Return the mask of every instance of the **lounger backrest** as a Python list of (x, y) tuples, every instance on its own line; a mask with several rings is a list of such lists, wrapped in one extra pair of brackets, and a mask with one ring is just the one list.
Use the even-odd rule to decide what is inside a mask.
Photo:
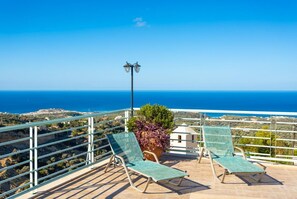
[(233, 156), (234, 152), (234, 147), (233, 147), (231, 131), (230, 127), (222, 126), (204, 126), (202, 127), (203, 131), (203, 136), (206, 149), (210, 150), (214, 155), (219, 156)]
[(108, 133), (107, 138), (111, 147), (113, 154), (116, 155), (123, 157), (125, 161), (125, 163), (130, 163), (138, 161), (143, 160), (144, 157), (134, 133), (130, 132), (128, 133), (109, 134)]

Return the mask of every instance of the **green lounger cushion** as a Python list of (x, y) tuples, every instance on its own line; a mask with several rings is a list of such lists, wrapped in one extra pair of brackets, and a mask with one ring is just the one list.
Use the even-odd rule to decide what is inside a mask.
[(162, 165), (148, 160), (144, 161), (140, 161), (131, 163), (128, 163), (126, 166), (130, 169), (138, 172), (148, 177), (150, 177), (156, 182), (164, 180), (168, 180), (171, 179), (184, 177), (188, 175), (185, 172), (174, 169), (167, 166)]
[(217, 156), (233, 156), (234, 152), (234, 147), (233, 147), (231, 131), (229, 127), (206, 126), (203, 126), (203, 130), (205, 145), (207, 149)]
[(227, 169), (230, 174), (235, 173), (261, 173), (265, 172), (263, 169), (240, 157), (236, 156), (232, 157), (225, 157), (213, 158), (214, 162), (215, 161), (222, 166)]
[(113, 154), (118, 155), (124, 158), (125, 162), (125, 163), (141, 161), (145, 158), (144, 157), (137, 140), (133, 132), (128, 132), (130, 133), (126, 133), (110, 134), (106, 135), (110, 144)]

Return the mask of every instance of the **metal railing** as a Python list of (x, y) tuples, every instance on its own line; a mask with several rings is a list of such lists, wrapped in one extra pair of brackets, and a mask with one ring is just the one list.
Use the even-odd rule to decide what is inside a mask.
[[(3, 167), (0, 167), (0, 173), (6, 175), (1, 175), (0, 182), (0, 198), (13, 197), (20, 195), (29, 191), (33, 191), (40, 187), (86, 167), (90, 167), (96, 163), (108, 158), (111, 153), (105, 134), (127, 131), (126, 124), (129, 118), (129, 110), (122, 110), (65, 118), (4, 127), (0, 128), (0, 136), (17, 134), (18, 135), (0, 143), (0, 160)], [(171, 146), (168, 152), (171, 154), (188, 155), (197, 156), (203, 144), (201, 129), (202, 125), (227, 125), (231, 127), (235, 145), (245, 148), (246, 153), (250, 158), (255, 159), (271, 161), (278, 161), (286, 163), (296, 163), (297, 149), (297, 140), (296, 136), (297, 130), (297, 113), (289, 112), (234, 111), (216, 110), (181, 109), (171, 109), (175, 116), (175, 122), (177, 126), (181, 125), (185, 123), (197, 132), (186, 138), (181, 135), (189, 135), (186, 133), (178, 132), (171, 135), (177, 134), (182, 136), (175, 138), (172, 135), (170, 140)], [(177, 141), (182, 144), (176, 146)]]
[(5, 165), (0, 167), (0, 198), (15, 197), (29, 191), (32, 191), (39, 187), (77, 171), (90, 166), (109, 157), (111, 153), (108, 142), (105, 137), (105, 133), (112, 133), (123, 132), (125, 128), (128, 115), (128, 111), (123, 110), (99, 113), (59, 119), (4, 127), (0, 128), (0, 136), (2, 141), (0, 144), (0, 161)]
[[(201, 128), (203, 125), (230, 126), (232, 130), (233, 141), (235, 145), (244, 148), (247, 156), (252, 159), (256, 159), (266, 161), (276, 161), (291, 164), (297, 164), (297, 140), (296, 136), (297, 132), (297, 112), (278, 112), (256, 111), (241, 111), (219, 110), (182, 109), (171, 109), (175, 115), (175, 121), (176, 125), (181, 125), (185, 123), (196, 131), (196, 134), (185, 134), (176, 132), (171, 135), (171, 145), (169, 151), (171, 153), (186, 155), (192, 155), (197, 156), (197, 154), (203, 146), (203, 138)], [(178, 140), (174, 134), (178, 134), (181, 136)], [(188, 135), (195, 135), (192, 138)], [(177, 142), (181, 142), (178, 145)], [(195, 143), (193, 147), (193, 142)]]

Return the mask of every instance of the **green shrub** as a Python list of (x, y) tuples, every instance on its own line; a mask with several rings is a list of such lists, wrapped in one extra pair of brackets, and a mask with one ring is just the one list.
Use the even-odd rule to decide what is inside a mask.
[(136, 123), (137, 119), (136, 117), (133, 117), (128, 120), (127, 125), (128, 131), (129, 131), (132, 132), (130, 131), (135, 131), (136, 127)]
[(153, 124), (158, 125), (167, 130), (168, 134), (169, 133), (173, 130), (174, 126), (174, 120), (173, 122), (174, 117), (173, 113), (166, 107), (161, 105), (156, 104), (154, 105), (147, 104), (147, 105), (142, 106), (138, 112), (137, 110), (137, 118), (135, 117), (129, 119), (127, 126), (129, 131), (135, 131), (136, 125), (135, 121), (140, 120), (142, 120)]

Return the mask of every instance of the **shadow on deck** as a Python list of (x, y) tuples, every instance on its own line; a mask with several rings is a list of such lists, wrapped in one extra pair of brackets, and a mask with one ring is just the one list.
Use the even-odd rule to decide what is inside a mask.
[[(131, 188), (125, 173), (122, 167), (117, 167), (110, 170), (106, 173), (103, 172), (105, 165), (91, 170), (59, 186), (40, 193), (32, 198), (38, 199), (45, 198), (59, 199), (62, 198), (126, 198), (130, 199), (137, 198), (221, 198), (297, 198), (297, 167), (293, 166), (267, 164), (267, 175), (264, 176), (261, 183), (257, 183), (247, 177), (239, 177), (232, 175), (226, 176), (224, 185), (214, 181), (208, 159), (203, 159), (199, 165), (195, 159), (190, 159), (186, 158), (164, 155), (161, 160), (163, 164), (183, 170), (186, 170), (190, 176), (185, 179), (179, 187), (165, 183), (152, 183), (148, 188), (146, 193), (141, 193)], [(140, 176), (133, 175), (134, 182), (142, 188), (146, 179)], [(216, 168), (220, 171), (221, 168)]]

